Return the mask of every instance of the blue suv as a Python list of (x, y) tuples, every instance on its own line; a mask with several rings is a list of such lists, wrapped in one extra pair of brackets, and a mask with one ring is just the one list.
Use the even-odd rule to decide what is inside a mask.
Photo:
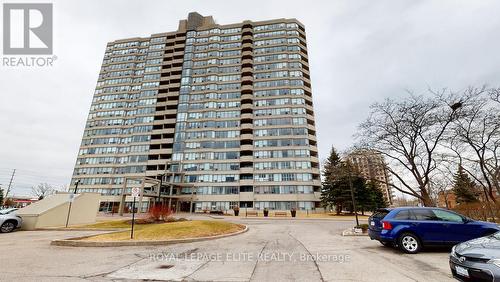
[(369, 219), (369, 235), (372, 240), (379, 240), (384, 246), (395, 245), (399, 247), (403, 252), (412, 254), (420, 251), (423, 246), (432, 245), (453, 245), (476, 238), (488, 235), (500, 231), (500, 227), (497, 224), (473, 220), (464, 216), (448, 210), (439, 208), (403, 207), (391, 209), (378, 209)]

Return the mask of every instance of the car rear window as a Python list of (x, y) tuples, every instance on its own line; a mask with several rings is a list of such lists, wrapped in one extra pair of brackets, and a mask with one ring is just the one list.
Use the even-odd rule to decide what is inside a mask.
[(404, 210), (400, 211), (395, 215), (393, 219), (398, 220), (408, 220), (413, 219), (413, 218), (410, 213), (409, 210)]
[(372, 218), (377, 219), (382, 219), (390, 212), (387, 210), (377, 210), (377, 211), (373, 213)]

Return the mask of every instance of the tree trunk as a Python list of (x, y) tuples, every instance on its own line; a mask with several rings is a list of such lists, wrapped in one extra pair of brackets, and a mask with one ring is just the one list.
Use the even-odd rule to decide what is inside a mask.
[(336, 215), (340, 215), (341, 213), (342, 208), (341, 205), (337, 204), (335, 207), (336, 211)]
[(494, 204), (495, 202), (496, 204), (496, 199), (494, 193), (492, 189), (489, 189), (488, 193), (490, 198)]
[(421, 189), (421, 195), (422, 199), (421, 200), (424, 206), (427, 207), (431, 207), (435, 206), (435, 204), (428, 193), (425, 189)]

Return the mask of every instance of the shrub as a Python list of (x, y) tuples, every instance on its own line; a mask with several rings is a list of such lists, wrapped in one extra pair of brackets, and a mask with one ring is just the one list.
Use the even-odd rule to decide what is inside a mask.
[(150, 218), (154, 219), (155, 221), (159, 221), (163, 220), (164, 221), (172, 215), (172, 210), (167, 207), (159, 204), (153, 204), (155, 205), (151, 206), (148, 213)]
[(162, 219), (164, 220), (169, 217), (173, 214), (173, 210), (168, 208), (169, 207), (163, 206), (160, 212)]
[(360, 228), (363, 230), (361, 231), (367, 231), (368, 229), (368, 224), (361, 224), (357, 227)]
[(149, 209), (148, 213), (150, 218), (151, 218), (156, 221), (159, 221), (161, 216), (161, 205), (159, 205), (153, 204)]
[(166, 222), (176, 222), (177, 220), (173, 217), (168, 217), (163, 220)]
[(500, 219), (500, 202), (495, 203), (487, 202), (476, 202), (474, 203), (463, 203), (458, 205), (454, 208), (452, 210), (471, 218), (476, 220), (493, 221), (492, 215), (498, 223)]
[[(155, 222), (154, 219), (150, 218), (142, 219), (138, 218), (140, 219), (135, 219), (135, 224), (151, 224)], [(131, 224), (131, 220), (127, 223)]]
[(169, 217), (165, 219), (166, 220), (164, 221), (168, 223), (173, 222), (180, 222), (187, 221), (187, 219), (185, 218), (176, 218), (172, 216)]

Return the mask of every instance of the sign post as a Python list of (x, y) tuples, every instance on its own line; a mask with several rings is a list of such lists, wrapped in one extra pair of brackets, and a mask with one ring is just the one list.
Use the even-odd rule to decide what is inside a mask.
[(133, 239), (134, 226), (135, 220), (135, 203), (136, 197), (138, 197), (140, 193), (140, 188), (138, 187), (133, 187), (131, 193), (133, 198), (132, 209), (132, 215), (131, 232), (130, 239)]

